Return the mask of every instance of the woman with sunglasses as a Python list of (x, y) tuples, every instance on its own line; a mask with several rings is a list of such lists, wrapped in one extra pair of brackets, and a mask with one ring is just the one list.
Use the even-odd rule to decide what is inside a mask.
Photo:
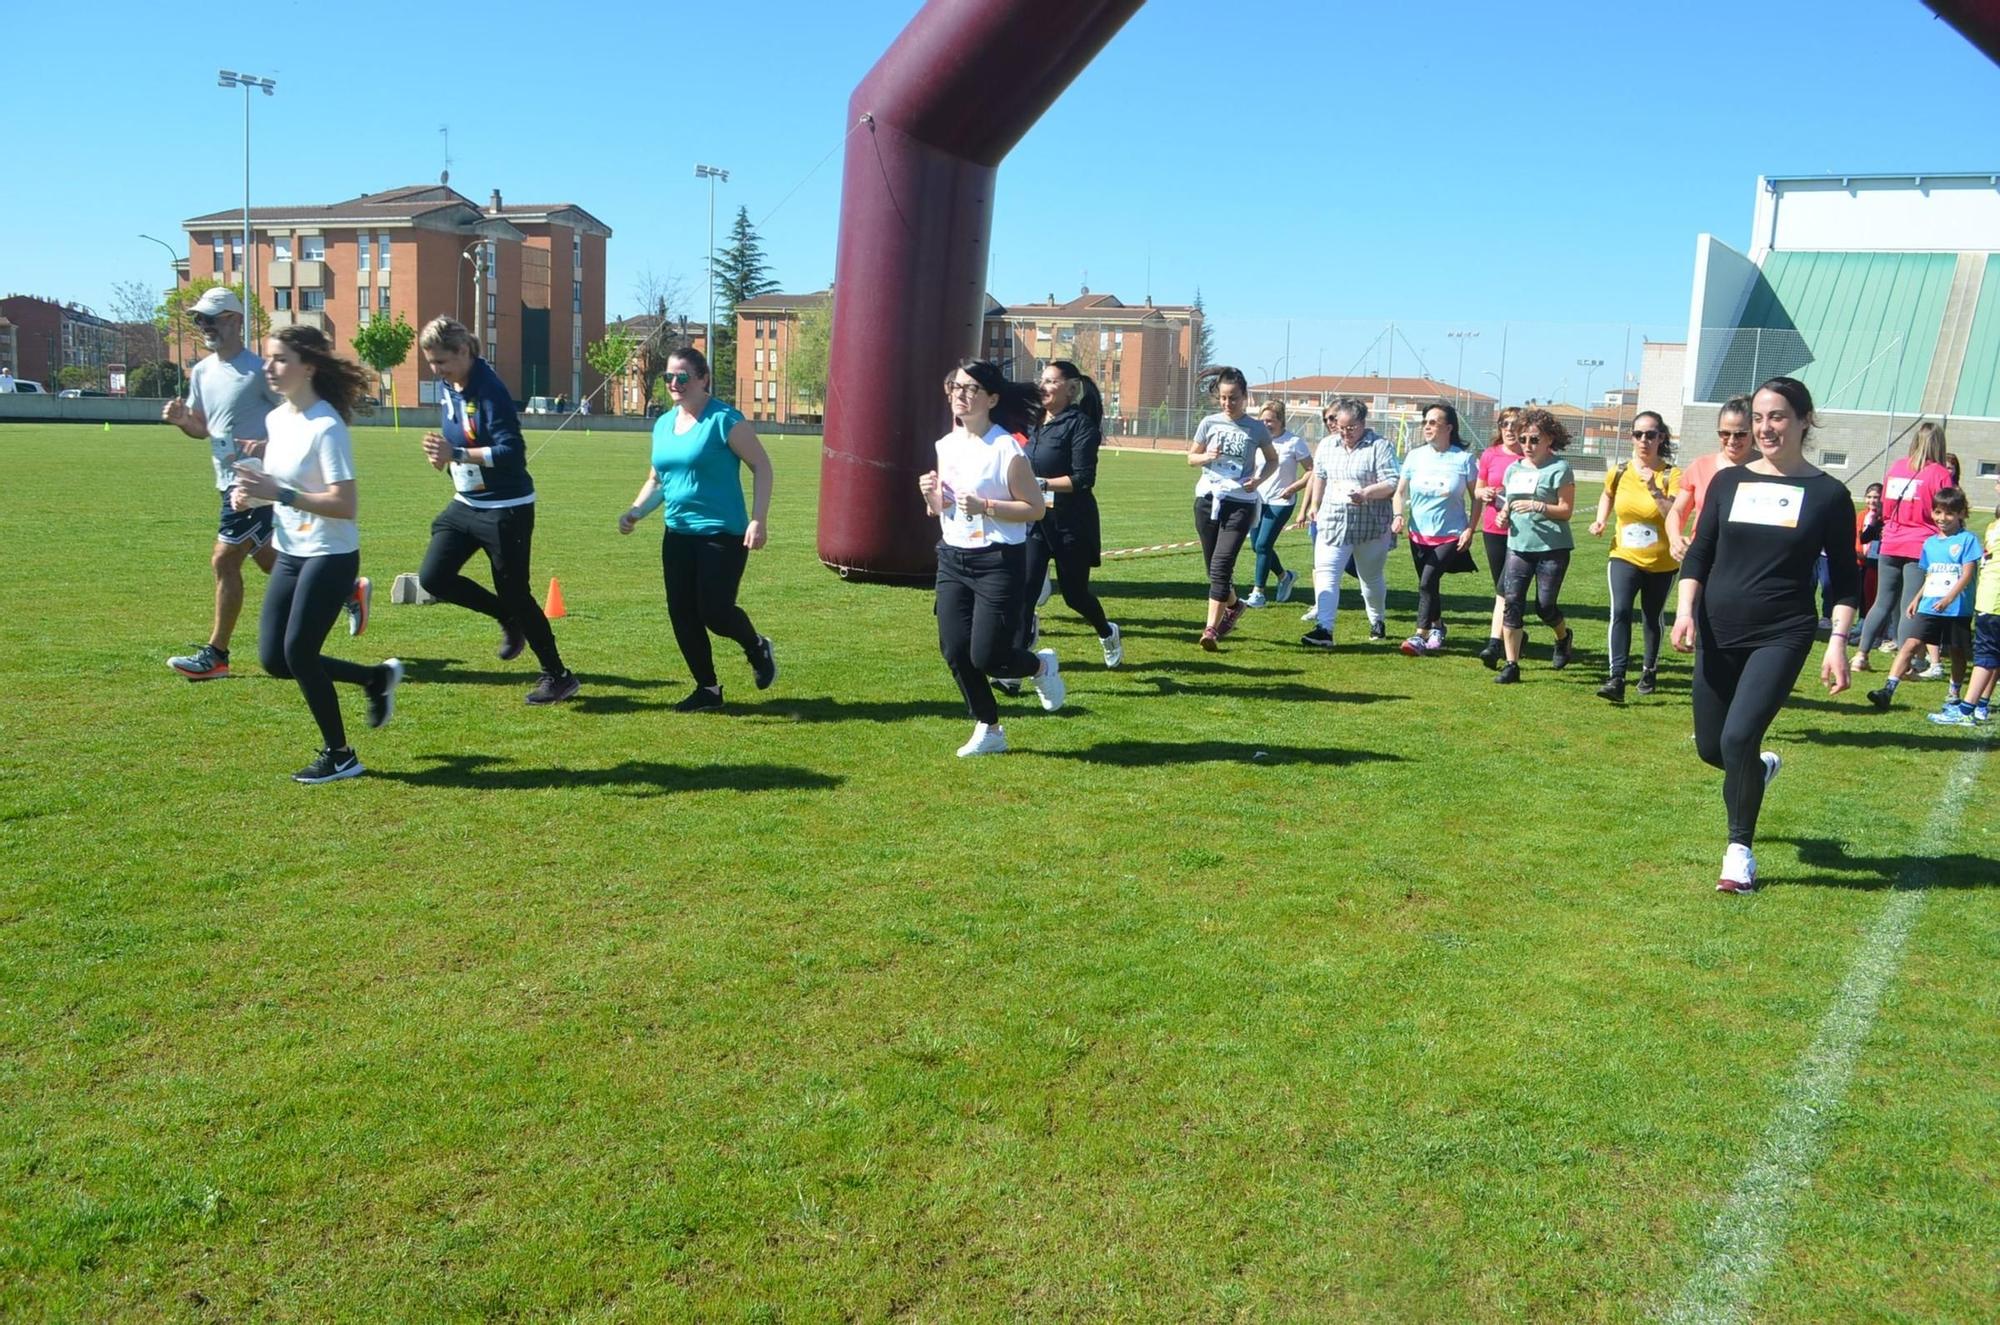
[[(1090, 588), (1091, 570), (1101, 564), (1100, 518), (1094, 488), (1101, 445), (1102, 398), (1096, 383), (1070, 361), (1054, 360), (1039, 374), (1040, 418), (1031, 431), (1027, 452), (1032, 471), (1049, 507), (1046, 517), (1029, 527), (1026, 545), (1026, 584), (1043, 586), (1052, 563), (1063, 600), (1098, 636), (1106, 668), (1116, 668), (1122, 660), (1122, 635)], [(1016, 643), (1024, 650), (1032, 647), (1037, 632), (1032, 609), (1024, 615)]]
[(1282, 603), (1290, 599), (1298, 573), (1284, 567), (1275, 546), (1293, 513), (1298, 493), (1308, 485), (1312, 448), (1286, 426), (1287, 413), (1283, 400), (1266, 401), (1258, 412), (1278, 457), (1277, 467), (1255, 475), (1262, 509), (1252, 543), (1255, 556), (1252, 591), (1246, 601), (1247, 607), (1260, 608), (1266, 605), (1264, 586), (1273, 569), (1279, 574), (1271, 601)]
[(1482, 544), (1494, 591), (1489, 637), (1477, 656), (1488, 668), (1497, 667), (1503, 656), (1505, 599), (1499, 592), (1507, 554), (1507, 526), (1505, 521), (1502, 485), (1506, 471), (1520, 455), (1518, 421), (1523, 411), (1517, 407), (1507, 407), (1497, 415), (1491, 442), (1478, 456), (1476, 498), (1482, 508), (1479, 524)]
[(1422, 433), (1427, 445), (1413, 447), (1405, 457), (1392, 505), (1391, 533), (1406, 533), (1418, 578), (1417, 632), (1402, 643), (1401, 650), (1407, 656), (1439, 655), (1444, 649), (1445, 629), (1442, 617), (1441, 582), (1447, 572), (1476, 569), (1467, 553), (1480, 515), (1477, 462), (1460, 441), (1458, 413), (1452, 405), (1438, 401), (1423, 410)]
[(1044, 518), (1048, 503), (1016, 434), (1028, 432), (1039, 412), (1031, 391), (1008, 381), (997, 366), (987, 361), (964, 360), (943, 381), (955, 426), (935, 443), (937, 468), (919, 477), (919, 488), (927, 513), (941, 522), (935, 604), (940, 650), (975, 723), (971, 738), (957, 750), (959, 758), (1004, 753), (1008, 747), (990, 679), (1032, 679), (1045, 711), (1060, 709), (1067, 691), (1054, 649), (1027, 650), (1017, 642), (1017, 631), (1027, 612), (1026, 543), (1029, 525)]
[[(617, 520), (620, 534), (629, 534), (652, 509), (664, 508), (661, 559), (667, 609), (675, 639), (693, 679), (693, 690), (674, 707), (682, 713), (721, 709), (724, 693), (715, 670), (710, 633), (732, 641), (743, 651), (757, 689), (768, 689), (779, 673), (771, 641), (759, 633), (736, 599), (749, 554), (766, 546), (768, 511), (773, 489), (773, 466), (755, 431), (738, 410), (710, 395), (710, 367), (701, 351), (686, 346), (671, 353), (665, 378), (675, 407), (654, 422), (649, 473), (630, 508)], [(753, 477), (752, 505), (745, 509), (740, 475), (747, 466)]]
[(1235, 628), (1246, 607), (1233, 588), (1233, 571), (1242, 547), (1256, 526), (1261, 504), (1254, 477), (1258, 470), (1272, 471), (1279, 462), (1268, 431), (1261, 420), (1247, 413), (1248, 387), (1244, 373), (1233, 367), (1214, 368), (1213, 392), (1221, 409), (1198, 423), (1188, 454), (1188, 464), (1203, 470), (1196, 487), (1194, 518), (1208, 576), (1207, 614), (1197, 643), (1210, 653)]
[(1750, 399), (1744, 396), (1735, 396), (1723, 404), (1719, 410), (1716, 425), (1719, 447), (1717, 452), (1696, 457), (1682, 472), (1678, 492), (1668, 516), (1667, 526), (1670, 552), (1676, 561), (1683, 561), (1711, 481), (1717, 472), (1747, 462), (1753, 454), (1750, 426)]
[(1670, 550), (1666, 526), (1679, 485), (1679, 471), (1670, 464), (1674, 448), (1669, 428), (1660, 414), (1647, 410), (1636, 415), (1630, 433), (1633, 453), (1610, 471), (1589, 532), (1601, 538), (1609, 528), (1615, 537), (1607, 563), (1610, 604), (1608, 677), (1597, 693), (1611, 702), (1624, 702), (1635, 601), (1639, 608), (1645, 646), (1637, 691), (1642, 695), (1653, 694), (1664, 627), (1663, 612), (1680, 561)]
[(1568, 432), (1548, 410), (1528, 409), (1519, 422), (1524, 454), (1507, 470), (1502, 486), (1509, 522), (1508, 555), (1501, 585), (1506, 605), (1503, 642), (1506, 660), (1494, 679), (1499, 685), (1520, 681), (1519, 663), (1526, 638), (1523, 626), (1527, 586), (1535, 584), (1537, 616), (1556, 633), (1551, 660), (1551, 670), (1563, 670), (1571, 660), (1574, 636), (1559, 606), (1559, 595), (1575, 543), (1570, 525), (1574, 511), (1575, 481), (1572, 466), (1557, 454), (1567, 446)]

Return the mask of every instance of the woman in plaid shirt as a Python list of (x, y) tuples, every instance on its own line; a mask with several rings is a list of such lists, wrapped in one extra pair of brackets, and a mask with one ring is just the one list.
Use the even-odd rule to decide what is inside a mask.
[[(1351, 558), (1361, 581), (1370, 639), (1385, 639), (1386, 559), (1393, 544), (1391, 500), (1400, 478), (1393, 444), (1366, 426), (1367, 406), (1358, 400), (1346, 397), (1324, 417), (1331, 431), (1317, 449), (1306, 501), (1300, 503), (1301, 512), (1316, 512), (1317, 530), (1314, 564), (1316, 625), (1300, 641), (1307, 646), (1331, 648), (1342, 575)], [(1303, 514), (1293, 527), (1307, 523)]]

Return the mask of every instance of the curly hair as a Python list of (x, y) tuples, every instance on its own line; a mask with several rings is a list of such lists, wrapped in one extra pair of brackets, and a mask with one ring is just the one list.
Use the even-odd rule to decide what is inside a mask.
[(1517, 422), (1517, 433), (1524, 435), (1529, 428), (1539, 429), (1553, 451), (1559, 452), (1565, 449), (1570, 439), (1569, 431), (1546, 409), (1537, 407), (1524, 410)]
[(368, 370), (355, 361), (338, 356), (325, 333), (311, 326), (295, 325), (281, 328), (272, 333), (271, 338), (282, 343), (310, 368), (313, 391), (319, 398), (332, 406), (344, 421), (352, 422), (355, 408), (366, 394), (371, 383)]

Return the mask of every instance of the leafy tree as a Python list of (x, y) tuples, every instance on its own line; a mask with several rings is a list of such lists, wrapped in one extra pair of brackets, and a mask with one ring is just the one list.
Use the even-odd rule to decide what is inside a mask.
[(1198, 286), (1192, 304), (1193, 314), (1201, 322), (1194, 343), (1194, 359), (1191, 370), (1196, 376), (1215, 364), (1217, 353), (1214, 334), (1205, 312), (1204, 302)]
[(399, 405), (394, 394), (393, 370), (407, 360), (416, 338), (416, 331), (401, 312), (397, 311), (392, 319), (376, 316), (364, 323), (349, 341), (357, 356), (377, 374), (378, 384), (386, 377), (396, 426), (400, 428)]
[[(673, 352), (692, 343), (688, 333), (689, 316), (686, 311), (688, 296), (687, 281), (670, 272), (663, 277), (647, 267), (635, 281), (634, 294), (642, 315), (652, 320), (652, 325), (643, 337), (632, 366), (640, 377), (643, 403), (649, 413), (655, 400), (665, 397), (659, 383)], [(682, 310), (676, 319), (675, 307)]]
[(823, 414), (828, 388), (828, 374), (832, 313), (832, 297), (830, 293), (825, 300), (811, 304), (799, 311), (792, 326), (788, 365), (790, 388), (795, 396), (809, 402), (815, 413)]
[(128, 397), (165, 399), (185, 395), (187, 383), (186, 375), (180, 367), (170, 362), (157, 361), (144, 364), (128, 372), (126, 380), (126, 393)]
[(712, 370), (712, 388), (726, 400), (735, 393), (736, 357), (735, 331), (738, 305), (744, 300), (775, 291), (780, 287), (765, 261), (759, 239), (745, 207), (740, 206), (732, 224), (727, 247), (715, 253), (715, 277), (718, 296), (725, 312), (715, 331), (715, 344), (708, 355)]
[[(167, 293), (155, 317), (155, 324), (163, 339), (181, 338), (190, 348), (190, 357), (200, 357), (196, 351), (202, 342), (192, 320), (191, 308), (204, 292), (216, 286), (225, 286), (238, 296), (239, 302), (245, 298), (242, 283), (229, 284), (212, 278), (198, 278)], [(246, 343), (255, 349), (270, 332), (270, 315), (260, 305), (246, 304), (250, 321), (245, 334)]]
[(159, 291), (146, 281), (114, 282), (110, 307), (112, 320), (119, 325), (122, 358), (129, 368), (167, 357), (167, 344), (160, 335), (157, 323), (161, 302)]
[(617, 415), (617, 382), (633, 365), (633, 361), (644, 341), (643, 337), (620, 326), (613, 326), (603, 338), (585, 346), (586, 362), (609, 383), (605, 394), (606, 414)]
[(55, 376), (58, 389), (102, 388), (105, 381), (105, 374), (102, 368), (90, 365), (71, 365), (60, 368)]

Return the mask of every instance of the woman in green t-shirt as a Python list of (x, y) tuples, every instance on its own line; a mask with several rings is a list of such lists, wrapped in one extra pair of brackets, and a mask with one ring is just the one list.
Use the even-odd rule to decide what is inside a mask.
[(1556, 454), (1567, 446), (1568, 433), (1549, 411), (1537, 408), (1525, 412), (1518, 425), (1524, 444), (1523, 456), (1507, 468), (1501, 486), (1508, 527), (1508, 554), (1500, 585), (1504, 602), (1503, 639), (1506, 660), (1494, 679), (1499, 685), (1519, 682), (1526, 593), (1530, 580), (1535, 584), (1537, 616), (1557, 633), (1550, 665), (1557, 671), (1569, 664), (1574, 638), (1557, 601), (1575, 543), (1569, 523), (1574, 513), (1575, 483), (1572, 466)]

